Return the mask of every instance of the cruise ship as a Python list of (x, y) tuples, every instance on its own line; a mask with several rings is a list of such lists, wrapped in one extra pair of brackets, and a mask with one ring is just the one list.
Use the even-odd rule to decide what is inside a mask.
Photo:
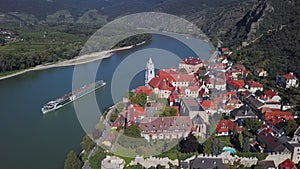
[(102, 81), (104, 80), (99, 80), (99, 81), (86, 85), (77, 90), (65, 95), (62, 97), (55, 100), (53, 100), (45, 104), (41, 109), (42, 113), (45, 114), (52, 111), (56, 110), (72, 102), (77, 99), (102, 87), (106, 85), (106, 82)]

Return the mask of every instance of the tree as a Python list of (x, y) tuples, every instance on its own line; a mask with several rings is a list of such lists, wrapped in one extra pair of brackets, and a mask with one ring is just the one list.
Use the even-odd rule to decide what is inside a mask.
[(248, 129), (253, 133), (255, 133), (258, 129), (262, 127), (262, 122), (260, 121), (256, 118), (250, 118), (245, 120), (245, 125), (247, 129)]
[(117, 109), (112, 113), (111, 114), (109, 119), (111, 122), (115, 122), (116, 118), (117, 119), (119, 115), (119, 113)]
[(82, 149), (86, 151), (86, 152), (90, 152), (96, 144), (88, 135), (85, 135), (83, 138), (82, 142), (81, 143)]
[(131, 100), (134, 95), (134, 94), (131, 90), (130, 92), (129, 90), (128, 95), (129, 100)]
[(200, 144), (195, 136), (191, 133), (189, 133), (188, 137), (185, 138), (179, 142), (179, 151), (183, 153), (187, 153), (196, 152), (202, 153), (203, 152), (203, 148)]
[(141, 138), (141, 130), (138, 126), (134, 125), (132, 125), (128, 127), (125, 129), (124, 135), (128, 136), (129, 137), (137, 138)]
[(134, 95), (130, 94), (129, 93), (130, 101), (132, 104), (139, 104), (141, 106), (145, 106), (145, 105), (147, 101), (147, 94), (145, 93), (138, 93)]
[(145, 105), (147, 101), (147, 94), (143, 92), (143, 93), (136, 94), (137, 101), (137, 105), (138, 104), (141, 106), (145, 106)]
[(162, 117), (176, 116), (177, 114), (177, 109), (167, 106), (166, 108), (165, 106), (164, 112), (163, 110), (162, 114), (159, 115)]
[(292, 120), (288, 120), (287, 122), (286, 120), (285, 126), (285, 130), (287, 134), (287, 135), (292, 136), (293, 136), (294, 133), (298, 126), (296, 122), (297, 121)]
[(82, 162), (74, 151), (70, 151), (68, 155), (67, 156), (66, 161), (65, 159), (64, 169), (81, 169), (83, 163)]
[(89, 160), (90, 165), (91, 169), (101, 169), (101, 161), (106, 158), (106, 155), (104, 151), (101, 147), (98, 147), (98, 149), (94, 156), (92, 156)]

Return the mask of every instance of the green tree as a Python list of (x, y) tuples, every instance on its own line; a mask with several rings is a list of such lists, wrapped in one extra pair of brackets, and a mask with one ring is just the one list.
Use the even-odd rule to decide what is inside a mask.
[(256, 118), (250, 118), (245, 120), (245, 125), (247, 129), (248, 129), (253, 133), (255, 133), (258, 129), (262, 127), (262, 121), (260, 121)]
[(130, 92), (129, 90), (128, 95), (129, 100), (131, 100), (134, 95), (134, 94), (131, 90)]
[(177, 110), (174, 108), (167, 106), (166, 108), (165, 106), (164, 112), (163, 110), (162, 114), (159, 115), (162, 117), (176, 116), (177, 114)]
[(116, 118), (117, 119), (119, 115), (119, 113), (117, 109), (112, 113), (111, 114), (109, 119), (111, 122), (115, 122)]
[(124, 135), (128, 136), (129, 137), (137, 138), (141, 138), (141, 130), (138, 126), (134, 125), (132, 125), (128, 127), (125, 129)]
[(136, 94), (137, 101), (137, 105), (138, 104), (141, 106), (145, 106), (145, 105), (147, 101), (147, 94), (143, 92), (143, 93)]
[(292, 120), (288, 120), (287, 122), (286, 120), (285, 126), (285, 130), (287, 134), (287, 135), (292, 136), (293, 136), (294, 133), (298, 126), (296, 122), (297, 121)]
[[(141, 106), (145, 106), (145, 105), (147, 101), (147, 94), (145, 93), (140, 93), (136, 94), (130, 97), (130, 102), (133, 104), (139, 104)], [(130, 95), (132, 95), (131, 93)]]
[(98, 147), (98, 149), (95, 154), (95, 155), (90, 158), (89, 161), (91, 169), (101, 169), (101, 161), (106, 158), (106, 155), (104, 151), (101, 147)]
[(86, 152), (90, 152), (96, 144), (88, 135), (85, 135), (83, 138), (82, 142), (81, 143), (82, 149), (86, 151)]
[(64, 169), (81, 169), (81, 168), (83, 164), (82, 162), (74, 151), (70, 151), (69, 154), (68, 154), (64, 164)]

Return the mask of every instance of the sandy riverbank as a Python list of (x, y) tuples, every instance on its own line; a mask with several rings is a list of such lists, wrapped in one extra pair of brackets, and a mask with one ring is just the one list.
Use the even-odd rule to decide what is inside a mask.
[(1, 77), (0, 76), (0, 80), (1, 80), (16, 76), (27, 72), (34, 71), (42, 70), (51, 68), (60, 67), (70, 66), (82, 64), (91, 62), (103, 59), (108, 58), (112, 56), (114, 52), (123, 50), (127, 50), (133, 48), (134, 46), (133, 44), (132, 46), (128, 46), (110, 50), (99, 52), (94, 53), (86, 55), (79, 56), (74, 58), (74, 59), (63, 61), (51, 64), (48, 63), (48, 64), (39, 65), (35, 67), (23, 70), (23, 71), (18, 72)]

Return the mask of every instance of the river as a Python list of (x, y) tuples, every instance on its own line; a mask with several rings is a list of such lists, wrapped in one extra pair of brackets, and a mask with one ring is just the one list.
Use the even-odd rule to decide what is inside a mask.
[[(57, 111), (44, 115), (41, 113), (40, 108), (47, 102), (68, 93), (72, 90), (72, 74), (75, 66), (68, 66), (30, 72), (0, 81), (0, 133), (1, 137), (0, 142), (0, 160), (1, 164), (0, 168), (6, 168), (17, 169), (21, 168), (32, 169), (56, 169), (63, 168), (65, 157), (71, 149), (79, 153), (81, 148), (80, 143), (85, 133), (78, 120), (72, 103)], [(129, 56), (144, 55), (138, 51), (144, 51), (158, 49), (166, 51), (170, 51), (182, 58), (190, 56), (196, 56), (194, 52), (180, 42), (169, 37), (158, 35), (154, 35), (150, 43), (125, 51), (116, 52), (113, 56), (102, 61), (97, 72), (97, 79), (103, 79), (109, 84), (105, 87), (96, 91), (96, 97), (100, 110), (103, 111), (113, 104), (110, 85), (112, 80), (113, 73), (123, 60)], [(133, 78), (130, 84), (130, 89), (144, 84), (144, 70), (140, 70)], [(152, 56), (155, 65), (160, 53), (150, 52), (142, 59), (136, 60), (131, 64), (146, 66), (146, 61)], [(199, 50), (203, 51), (203, 57), (209, 56), (211, 51), (207, 42), (203, 41), (199, 42)], [(79, 66), (83, 71), (98, 64), (99, 61), (85, 64)], [(169, 62), (170, 65), (166, 65), (166, 68), (171, 65), (178, 67), (178, 62), (175, 60)], [(89, 95), (79, 100), (81, 101), (88, 102), (90, 98)], [(121, 91), (120, 95), (126, 94), (126, 91)], [(195, 40), (190, 38), (186, 40), (192, 41)], [(121, 78), (119, 83), (123, 83)]]

